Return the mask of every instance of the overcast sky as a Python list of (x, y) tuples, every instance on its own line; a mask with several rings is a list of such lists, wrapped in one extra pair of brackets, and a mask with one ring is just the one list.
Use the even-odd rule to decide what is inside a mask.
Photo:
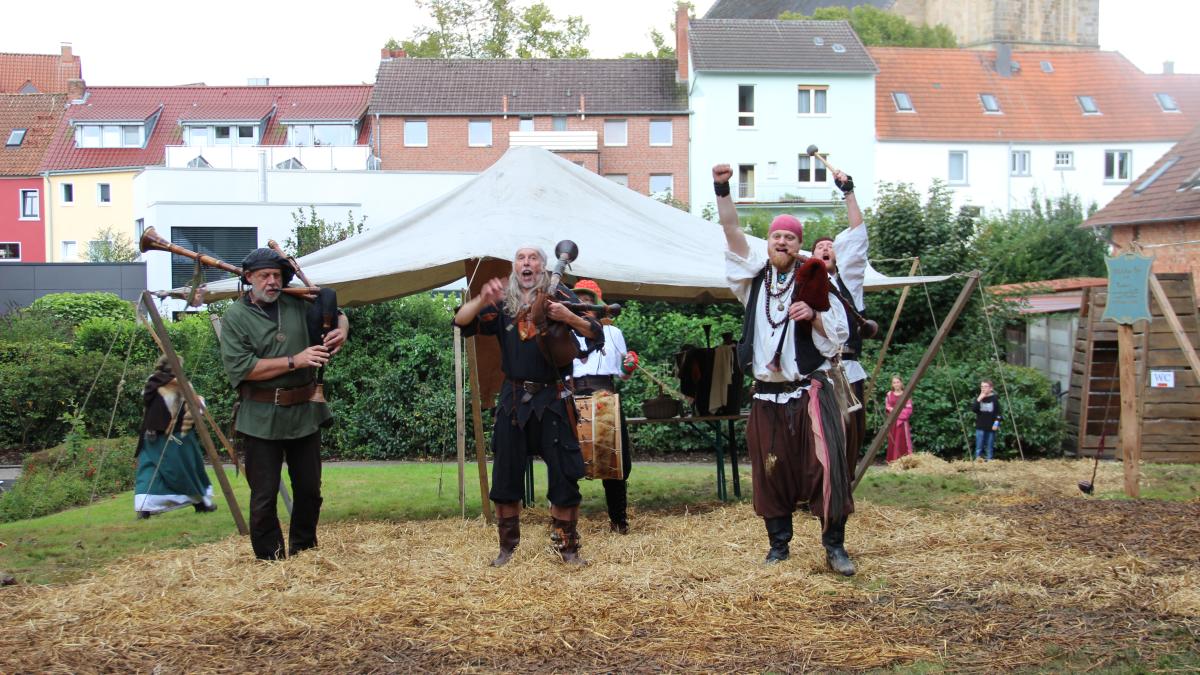
[[(166, 85), (201, 82), (213, 85), (245, 84), (248, 77), (269, 77), (272, 84), (316, 84), (373, 82), (381, 47), (388, 37), (407, 38), (414, 27), (429, 22), (412, 0), (384, 2), (318, 2), (264, 3), (220, 0), (198, 3), (131, 1), (60, 0), (20, 3), (19, 12), (9, 11), (0, 25), (0, 52), (56, 53), (61, 42), (71, 42), (75, 53), (82, 57), (85, 80), (92, 85)], [(1164, 60), (1174, 60), (1177, 72), (1200, 73), (1200, 52), (1194, 32), (1200, 24), (1200, 0), (1101, 0), (1100, 42), (1103, 49), (1120, 51), (1146, 72), (1160, 72)], [(595, 57), (616, 57), (625, 52), (650, 50), (649, 30), (656, 27), (674, 41), (668, 29), (673, 18), (674, 0), (546, 0), (557, 17), (580, 13), (592, 29), (588, 46)], [(715, 0), (696, 0), (697, 15), (702, 15)]]

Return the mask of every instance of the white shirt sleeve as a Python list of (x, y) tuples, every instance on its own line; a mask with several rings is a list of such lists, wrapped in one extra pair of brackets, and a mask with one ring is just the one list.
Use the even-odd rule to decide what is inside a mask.
[(820, 353), (828, 358), (832, 357), (840, 353), (842, 346), (849, 337), (849, 331), (846, 312), (840, 301), (834, 295), (829, 294), (830, 310), (820, 313), (825, 334), (823, 337), (815, 328), (812, 332), (813, 343)]
[(614, 325), (606, 325), (605, 330), (609, 332), (606, 336), (606, 349), (611, 346), (615, 354), (616, 359), (619, 361), (623, 360), (628, 351), (622, 331)]
[(744, 307), (748, 301), (752, 284), (754, 279), (766, 264), (766, 255), (761, 251), (756, 251), (752, 249), (748, 256), (744, 258), (728, 250), (725, 251), (727, 284)]
[(839, 274), (850, 292), (856, 309), (862, 311), (865, 307), (863, 290), (869, 242), (866, 223), (856, 227), (844, 229), (834, 237), (833, 245)]

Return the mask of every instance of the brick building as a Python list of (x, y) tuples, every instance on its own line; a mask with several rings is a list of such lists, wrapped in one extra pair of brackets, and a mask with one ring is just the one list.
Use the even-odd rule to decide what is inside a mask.
[(0, 94), (0, 166), (0, 262), (46, 262), (44, 235), (46, 198), (39, 169), (62, 115), (67, 98), (66, 94)]
[(1155, 257), (1151, 270), (1157, 273), (1191, 272), (1194, 282), (1200, 284), (1200, 126), (1196, 126), (1188, 136), (1176, 144), (1106, 206), (1086, 220), (1084, 227), (1111, 227), (1111, 239), (1119, 247), (1126, 250), (1132, 241), (1146, 248), (1145, 252)]
[(0, 53), (0, 93), (11, 94), (61, 93), (82, 93), (82, 74), (80, 57), (73, 54), (71, 44), (62, 44), (60, 54), (30, 54)]
[(540, 146), (639, 192), (659, 197), (667, 195), (686, 204), (690, 197), (688, 178), (689, 111), (686, 90), (677, 80), (677, 61), (664, 59), (428, 59), (407, 57), (402, 50), (384, 50), (369, 111), (376, 123), (372, 144), (384, 170), (482, 172), (514, 145)]

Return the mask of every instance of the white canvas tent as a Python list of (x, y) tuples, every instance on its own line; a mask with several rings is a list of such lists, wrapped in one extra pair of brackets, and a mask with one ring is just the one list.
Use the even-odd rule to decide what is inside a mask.
[[(510, 260), (518, 247), (528, 244), (541, 245), (548, 255), (560, 239), (572, 239), (581, 251), (570, 271), (575, 276), (595, 279), (612, 298), (698, 302), (734, 299), (725, 282), (725, 241), (720, 226), (633, 191), (538, 147), (513, 147), (488, 169), (454, 192), (429, 201), (393, 221), (301, 258), (299, 263), (313, 284), (335, 288), (341, 305), (350, 306), (376, 302), (437, 288), (462, 278), (469, 260)], [(869, 268), (865, 287), (876, 290), (944, 280), (946, 276), (886, 277)], [(229, 297), (237, 291), (235, 279), (209, 284), (209, 298)], [(761, 239), (751, 238), (751, 246), (766, 246)]]

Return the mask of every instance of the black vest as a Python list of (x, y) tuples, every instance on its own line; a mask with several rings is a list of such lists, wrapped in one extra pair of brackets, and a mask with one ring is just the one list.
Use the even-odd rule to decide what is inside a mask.
[[(761, 312), (760, 292), (769, 269), (769, 262), (753, 280), (750, 293), (745, 310), (742, 337), (737, 346), (737, 360), (742, 371), (753, 374), (754, 343), (757, 312)], [(819, 369), (826, 359), (814, 345), (810, 327), (801, 328), (794, 324), (790, 329), (794, 340), (797, 367), (800, 374), (809, 374)]]
[[(851, 312), (852, 310), (857, 311), (857, 308), (853, 307), (854, 298), (838, 273), (834, 278), (842, 298), (846, 307), (849, 331), (849, 336), (844, 348), (844, 352), (853, 352), (853, 355), (846, 355), (847, 360), (856, 360), (862, 352), (862, 345), (863, 339), (860, 332), (858, 323)], [(865, 318), (867, 314), (864, 310), (856, 312)]]

